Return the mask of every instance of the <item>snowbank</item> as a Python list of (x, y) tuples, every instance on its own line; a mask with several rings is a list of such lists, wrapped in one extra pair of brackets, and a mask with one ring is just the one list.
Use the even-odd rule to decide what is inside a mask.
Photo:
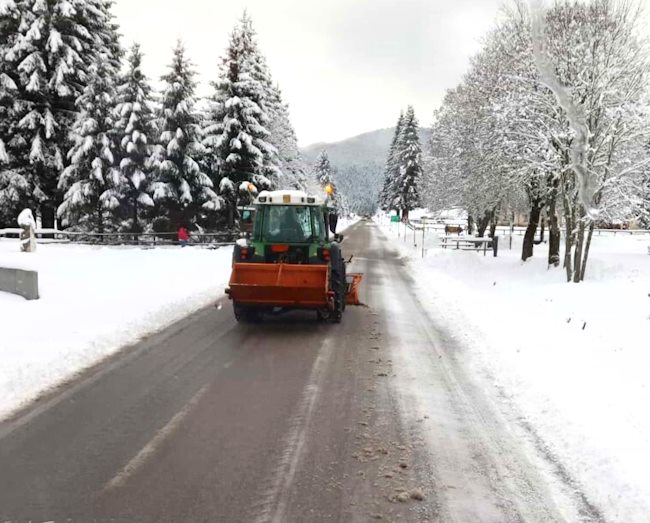
[(567, 284), (562, 269), (546, 270), (546, 245), (536, 246), (536, 257), (524, 263), (519, 260), (522, 238), (515, 236), (511, 251), (506, 238), (501, 239), (498, 259), (471, 252), (442, 250), (433, 235), (426, 237), (427, 256), (421, 259), (421, 245), (414, 247), (411, 234), (397, 238), (397, 228), (386, 225), (381, 228), (411, 262), (422, 300), (429, 308), (431, 317), (467, 350), (471, 366), (498, 402), (515, 405), (522, 415), (521, 423), (532, 427), (543, 442), (549, 455), (565, 465), (570, 475), (593, 503), (603, 511), (608, 521), (646, 521), (650, 510), (650, 451), (650, 301), (650, 236), (594, 236), (585, 283)]
[(212, 302), (222, 295), (230, 273), (231, 248), (212, 250), (190, 247), (182, 249), (178, 247), (147, 249), (127, 247), (101, 247), (52, 244), (39, 244), (37, 253), (20, 253), (18, 240), (0, 240), (0, 266), (38, 270), (41, 299), (29, 302), (20, 297), (0, 292), (0, 418), (37, 395), (112, 353)]

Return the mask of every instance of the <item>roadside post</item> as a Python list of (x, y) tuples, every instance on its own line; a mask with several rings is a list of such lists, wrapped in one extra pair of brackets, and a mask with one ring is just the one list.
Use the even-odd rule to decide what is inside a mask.
[(424, 258), (425, 254), (425, 237), (426, 221), (424, 218), (421, 223), (422, 223), (422, 249), (421, 247), (422, 254), (422, 258)]

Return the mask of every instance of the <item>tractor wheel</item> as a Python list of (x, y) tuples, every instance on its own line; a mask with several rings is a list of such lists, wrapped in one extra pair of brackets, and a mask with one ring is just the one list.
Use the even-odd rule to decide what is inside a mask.
[(256, 309), (233, 303), (233, 308), (235, 317), (238, 322), (249, 323), (261, 321), (261, 313)]
[(334, 292), (334, 309), (331, 313), (330, 320), (335, 323), (340, 323), (342, 319), (342, 314), (345, 309), (346, 287), (345, 264), (337, 245), (332, 247), (331, 254), (331, 274), (330, 287)]

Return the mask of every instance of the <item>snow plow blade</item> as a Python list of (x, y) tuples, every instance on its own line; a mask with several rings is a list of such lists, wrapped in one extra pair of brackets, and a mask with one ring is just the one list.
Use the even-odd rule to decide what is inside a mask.
[(324, 309), (330, 307), (331, 299), (328, 289), (329, 275), (329, 265), (305, 265), (280, 263), (276, 264), (258, 263), (234, 263), (227, 293), (234, 302), (241, 305), (315, 309)]
[(359, 290), (361, 282), (363, 278), (363, 273), (351, 273), (347, 275), (347, 282), (346, 303), (349, 305), (361, 305), (359, 297)]

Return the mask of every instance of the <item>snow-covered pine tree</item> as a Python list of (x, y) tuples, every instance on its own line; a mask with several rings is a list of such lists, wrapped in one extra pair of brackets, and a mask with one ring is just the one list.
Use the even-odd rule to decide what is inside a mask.
[(393, 136), (387, 157), (384, 174), (384, 183), (379, 198), (380, 207), (384, 210), (389, 211), (394, 208), (393, 205), (396, 195), (396, 189), (394, 185), (399, 173), (399, 164), (396, 157), (398, 143), (401, 133), (404, 118), (404, 114), (401, 110), (399, 115)]
[(125, 213), (129, 218), (129, 230), (136, 232), (143, 230), (140, 221), (140, 210), (155, 206), (151, 194), (151, 183), (149, 159), (155, 131), (150, 85), (148, 79), (142, 71), (142, 53), (138, 44), (133, 44), (128, 57), (128, 67), (117, 89), (118, 104), (116, 108), (117, 118), (116, 129), (119, 141), (120, 189), (121, 204)]
[(0, 227), (7, 226), (14, 226), (16, 217), (22, 208), (28, 206), (29, 188), (25, 170), (16, 160), (15, 154), (16, 144), (13, 140), (21, 137), (16, 133), (18, 97), (18, 73), (10, 62), (5, 59), (5, 54), (12, 49), (16, 38), (20, 21), (20, 14), (14, 2), (5, 0), (0, 2)]
[(333, 170), (326, 150), (322, 150), (316, 159), (312, 170), (314, 179), (315, 179), (321, 189), (327, 185), (333, 183)]
[(233, 225), (239, 200), (247, 201), (249, 195), (240, 193), (239, 189), (243, 182), (252, 181), (258, 189), (269, 189), (279, 172), (277, 168), (277, 151), (270, 141), (268, 106), (270, 98), (269, 90), (270, 80), (266, 67), (257, 47), (250, 19), (245, 13), (230, 35), (230, 39), (220, 66), (218, 78), (213, 84), (215, 91), (211, 101), (212, 107), (204, 129), (204, 143), (212, 166), (212, 180), (218, 181), (221, 194), (226, 199), (229, 217), (229, 224)]
[(186, 56), (183, 44), (179, 41), (173, 52), (173, 59), (168, 73), (161, 78), (165, 82), (159, 126), (160, 136), (151, 158), (155, 173), (152, 187), (154, 200), (158, 205), (158, 215), (169, 220), (168, 227), (175, 231), (181, 224), (196, 223), (203, 213), (217, 211), (221, 206), (221, 200), (214, 190), (214, 186), (209, 176), (202, 171), (199, 164), (205, 148), (201, 145), (201, 132), (198, 116), (194, 109), (195, 101), (196, 75), (191, 62)]
[(322, 150), (319, 154), (314, 163), (312, 170), (312, 177), (320, 191), (324, 191), (329, 185), (328, 195), (336, 204), (337, 208), (341, 209), (341, 204), (334, 179), (335, 175), (334, 169), (331, 164), (328, 154), (326, 150)]
[(396, 209), (400, 210), (402, 216), (407, 218), (409, 211), (420, 205), (420, 198), (419, 187), (422, 174), (421, 155), (421, 149), (418, 132), (418, 123), (412, 106), (408, 106), (402, 125), (402, 129), (397, 143), (396, 157), (399, 164), (399, 173), (395, 185), (395, 199), (393, 203)]
[(277, 151), (277, 157), (279, 162), (280, 176), (277, 184), (279, 188), (304, 189), (307, 180), (305, 163), (298, 146), (296, 134), (289, 117), (289, 108), (282, 98), (279, 86), (274, 86), (271, 91), (274, 98), (273, 106), (274, 108), (269, 126), (271, 140)]
[(115, 126), (115, 99), (114, 70), (108, 56), (104, 57), (100, 55), (98, 61), (90, 70), (90, 80), (77, 102), (79, 114), (73, 130), (74, 145), (67, 154), (71, 164), (63, 170), (59, 182), (59, 189), (65, 192), (62, 204), (58, 208), (57, 215), (63, 219), (63, 224), (77, 226), (83, 230), (102, 233), (116, 220), (113, 212), (119, 205), (119, 171), (115, 164), (116, 148), (111, 136)]
[(261, 97), (259, 103), (262, 113), (262, 121), (268, 132), (267, 146), (261, 147), (262, 157), (262, 164), (261, 173), (270, 182), (270, 186), (278, 186), (283, 184), (281, 168), (281, 161), (278, 149), (278, 143), (282, 138), (273, 134), (274, 121), (282, 120), (284, 114), (289, 114), (283, 112), (283, 103), (280, 92), (273, 83), (272, 76), (265, 57), (259, 47), (256, 37), (256, 33), (253, 27), (251, 18), (245, 10), (240, 22), (242, 38), (248, 43), (244, 46), (251, 50), (247, 58), (245, 71), (261, 86)]
[(18, 133), (12, 138), (11, 151), (16, 157), (18, 164), (26, 166), (32, 205), (39, 205), (44, 226), (53, 226), (58, 199), (57, 188), (58, 175), (64, 167), (66, 151), (69, 145), (69, 134), (74, 121), (75, 101), (81, 94), (89, 79), (89, 68), (100, 56), (114, 64), (119, 58), (118, 36), (109, 10), (112, 2), (107, 0), (14, 0), (2, 2), (4, 15), (8, 12), (7, 6), (15, 5), (14, 15), (19, 17), (15, 33), (3, 58), (8, 69), (15, 71), (13, 79), (17, 86), (19, 102), (16, 107), (15, 122)]

